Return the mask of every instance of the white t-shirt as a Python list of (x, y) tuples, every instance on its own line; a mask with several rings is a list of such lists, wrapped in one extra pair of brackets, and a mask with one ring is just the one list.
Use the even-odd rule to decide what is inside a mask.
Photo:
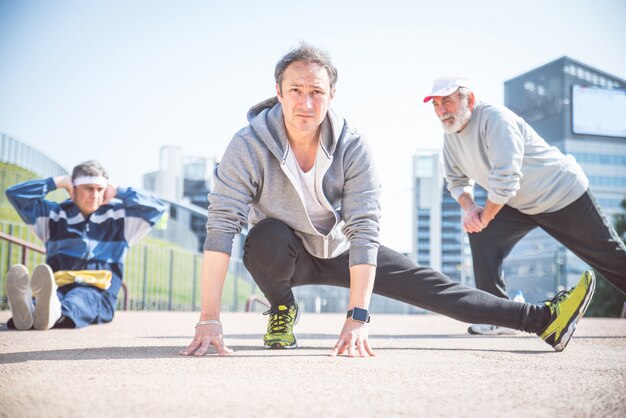
[(317, 196), (315, 189), (315, 181), (317, 166), (317, 157), (312, 169), (305, 173), (300, 167), (294, 155), (293, 150), (289, 152), (287, 164), (292, 172), (296, 173), (299, 180), (303, 194), (306, 211), (313, 225), (318, 231), (324, 235), (328, 234), (335, 223), (335, 215), (321, 204)]

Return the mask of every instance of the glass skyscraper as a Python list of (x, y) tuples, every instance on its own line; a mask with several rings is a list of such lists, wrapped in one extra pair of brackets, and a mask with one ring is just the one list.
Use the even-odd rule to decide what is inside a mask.
[[(452, 198), (447, 189), (443, 176), (441, 151), (420, 151), (414, 156), (413, 163), (413, 248), (412, 257), (418, 264), (433, 267), (460, 283), (473, 286), (474, 284), (471, 256), (467, 234), (462, 230), (462, 213), (459, 204)], [(484, 204), (486, 197), (486, 191), (477, 185), (474, 191), (475, 199), (478, 204)]]

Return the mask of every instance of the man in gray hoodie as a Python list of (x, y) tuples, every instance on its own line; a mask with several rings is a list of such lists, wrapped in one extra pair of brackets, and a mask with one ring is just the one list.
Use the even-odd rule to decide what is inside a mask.
[(487, 321), (537, 334), (558, 351), (564, 348), (591, 298), (595, 284), (593, 274), (585, 274), (577, 287), (542, 306), (509, 301), (479, 290), (464, 287), (433, 269), (419, 266), (404, 256), (379, 244), (379, 187), (371, 153), (363, 137), (342, 118), (330, 109), (337, 79), (337, 71), (324, 52), (303, 44), (281, 59), (275, 68), (276, 96), (253, 107), (248, 114), (249, 124), (234, 136), (215, 172), (215, 189), (209, 196), (207, 234), (201, 280), (202, 295), (201, 312), (194, 339), (180, 354), (202, 356), (213, 345), (221, 356), (233, 352), (224, 344), (222, 326), (219, 320), (222, 291), (233, 239), (247, 221), (251, 226), (244, 247), (244, 263), (271, 305), (268, 327), (264, 339), (264, 347), (285, 349), (298, 347), (293, 331), (299, 313), (291, 287), (309, 284), (344, 286), (350, 289), (347, 316), (331, 355), (344, 354), (365, 357), (375, 355), (368, 341), (369, 304), (372, 292), (393, 298), (467, 322)]
[[(597, 270), (622, 292), (626, 292), (626, 247), (603, 214), (589, 188), (589, 182), (581, 167), (571, 155), (564, 155), (555, 147), (550, 146), (521, 118), (508, 109), (478, 101), (467, 79), (455, 77), (441, 77), (435, 81), (431, 94), (424, 98), (424, 102), (431, 101), (445, 131), (443, 152), (445, 175), (448, 189), (464, 210), (463, 227), (469, 234), (476, 284), (478, 288), (502, 298), (508, 298), (502, 272), (503, 260), (523, 237), (538, 226)], [(477, 324), (467, 330), (474, 334), (503, 334), (512, 331), (501, 327)], [(474, 181), (488, 192), (485, 207), (477, 205), (473, 197)]]

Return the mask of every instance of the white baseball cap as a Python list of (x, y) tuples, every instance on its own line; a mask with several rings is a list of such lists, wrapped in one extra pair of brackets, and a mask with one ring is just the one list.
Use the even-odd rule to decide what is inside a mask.
[(460, 77), (454, 77), (447, 76), (443, 77), (439, 77), (434, 83), (431, 93), (423, 99), (424, 104), (429, 101), (434, 97), (442, 97), (447, 96), (453, 93), (461, 87), (471, 88), (471, 83), (467, 79)]

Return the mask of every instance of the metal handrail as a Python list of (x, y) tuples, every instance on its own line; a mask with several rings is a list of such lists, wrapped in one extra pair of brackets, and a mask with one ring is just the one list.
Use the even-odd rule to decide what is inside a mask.
[(251, 308), (254, 301), (261, 304), (267, 307), (271, 306), (269, 302), (266, 299), (254, 294), (247, 299), (245, 307), (245, 312), (251, 312)]
[[(22, 247), (22, 264), (26, 265), (28, 250), (31, 250), (38, 253), (42, 254), (46, 254), (45, 248), (36, 245), (18, 238), (14, 237), (10, 235), (0, 231), (0, 239), (4, 240)], [(126, 283), (122, 282), (121, 286), (123, 291), (123, 302), (122, 306), (123, 310), (128, 310), (129, 297), (128, 296), (128, 289)]]
[(26, 264), (28, 250), (32, 250), (36, 252), (41, 254), (45, 254), (46, 252), (45, 248), (37, 246), (33, 244), (7, 234), (0, 231), (0, 238), (15, 244), (22, 246), (23, 249), (22, 254), (22, 264)]

